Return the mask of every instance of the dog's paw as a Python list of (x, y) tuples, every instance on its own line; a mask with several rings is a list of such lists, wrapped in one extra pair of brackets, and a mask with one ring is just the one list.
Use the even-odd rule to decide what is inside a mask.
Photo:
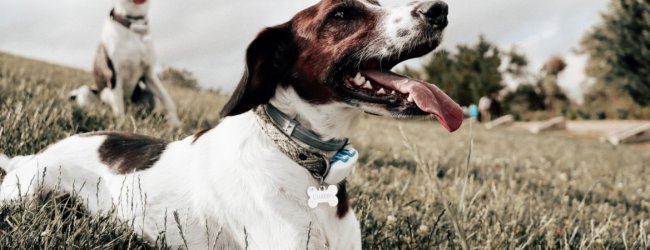
[(98, 102), (99, 100), (97, 96), (90, 87), (86, 86), (82, 86), (78, 88), (69, 92), (68, 95), (69, 100), (72, 101), (76, 102), (79, 106), (84, 107), (91, 105), (94, 103)]

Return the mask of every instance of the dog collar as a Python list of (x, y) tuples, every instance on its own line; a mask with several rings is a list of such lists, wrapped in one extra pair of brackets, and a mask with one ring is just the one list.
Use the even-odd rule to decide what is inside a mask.
[[(326, 182), (330, 184), (337, 184), (344, 180), (351, 171), (358, 158), (358, 153), (353, 148), (348, 146), (348, 139), (338, 140), (323, 141), (312, 131), (302, 126), (296, 120), (289, 117), (271, 105), (268, 104), (257, 107), (255, 111), (259, 123), (262, 129), (270, 138), (278, 148), (283, 153), (310, 172), (314, 178), (318, 179), (322, 182)], [(327, 155), (334, 155), (331, 159)]]
[[(145, 16), (128, 16), (130, 15), (123, 16), (115, 13), (114, 8), (110, 13), (110, 18), (124, 27), (137, 33), (141, 35), (146, 35), (149, 33), (148, 22)], [(133, 22), (139, 20), (144, 20), (144, 24)]]
[(143, 15), (141, 16), (137, 16), (127, 15), (125, 16), (127, 19), (134, 20), (141, 20), (146, 18), (147, 17)]
[(340, 150), (346, 146), (349, 139), (335, 139), (327, 141), (323, 141), (317, 134), (301, 125), (298, 121), (288, 116), (270, 104), (264, 106), (265, 110), (272, 122), (288, 136), (293, 139), (305, 144), (310, 147), (327, 152), (335, 152)]

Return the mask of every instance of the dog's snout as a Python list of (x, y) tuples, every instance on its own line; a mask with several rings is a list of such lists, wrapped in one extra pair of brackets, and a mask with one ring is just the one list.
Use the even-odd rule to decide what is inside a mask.
[(439, 26), (443, 27), (443, 28), (447, 26), (448, 22), (447, 18), (448, 12), (448, 6), (445, 2), (441, 1), (429, 1), (431, 2), (426, 2), (420, 5), (417, 10), (420, 15), (430, 23)]

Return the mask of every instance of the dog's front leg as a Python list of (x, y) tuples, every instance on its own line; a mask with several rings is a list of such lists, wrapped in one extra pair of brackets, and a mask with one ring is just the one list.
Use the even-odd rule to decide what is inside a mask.
[(120, 81), (118, 80), (117, 87), (109, 89), (104, 89), (101, 93), (101, 100), (110, 105), (115, 115), (121, 119), (125, 118), (125, 107), (123, 89)]
[(54, 168), (49, 170), (45, 167), (40, 165), (36, 156), (18, 156), (9, 161), (8, 165), (3, 167), (7, 172), (5, 177), (0, 186), (0, 203), (4, 203), (21, 200), (24, 198), (28, 201), (34, 198), (43, 191), (49, 191), (57, 182), (52, 172), (57, 172)]
[(170, 125), (178, 127), (182, 125), (178, 116), (175, 105), (172, 99), (164, 88), (162, 84), (156, 75), (150, 70), (149, 71), (145, 80), (147, 86), (162, 104), (166, 112), (166, 117)]

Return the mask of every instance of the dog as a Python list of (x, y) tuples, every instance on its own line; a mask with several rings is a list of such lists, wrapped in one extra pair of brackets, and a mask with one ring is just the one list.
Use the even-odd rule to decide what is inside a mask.
[(100, 101), (100, 100), (110, 105), (114, 113), (119, 117), (125, 117), (125, 98), (130, 98), (134, 103), (139, 101), (148, 95), (154, 95), (156, 106), (163, 105), (169, 124), (180, 127), (181, 123), (178, 117), (175, 104), (154, 72), (156, 57), (149, 33), (149, 24), (146, 16), (151, 2), (147, 0), (116, 0), (115, 5), (104, 25), (101, 42), (97, 50), (93, 68), (96, 86), (95, 88), (83, 86), (70, 92), (70, 99), (75, 101), (79, 106), (84, 107)]
[(375, 0), (324, 0), (297, 13), (290, 21), (261, 31), (246, 50), (245, 72), (232, 96), (220, 113), (222, 120), (218, 126), (174, 142), (128, 133), (98, 132), (73, 136), (51, 145), (38, 154), (5, 159), (6, 176), (0, 190), (0, 197), (4, 202), (33, 197), (39, 193), (60, 190), (76, 194), (92, 213), (112, 211), (118, 219), (132, 223), (135, 230), (151, 241), (163, 237), (170, 246), (194, 249), (220, 248), (229, 249), (362, 249), (360, 225), (348, 201), (345, 179), (352, 169), (356, 152), (348, 141), (353, 127), (364, 113), (402, 119), (433, 114), (450, 132), (458, 129), (463, 121), (463, 112), (459, 105), (434, 85), (389, 72), (391, 68), (405, 60), (422, 56), (434, 50), (439, 44), (447, 24), (448, 5), (440, 1), (421, 1), (394, 8), (381, 7)]

